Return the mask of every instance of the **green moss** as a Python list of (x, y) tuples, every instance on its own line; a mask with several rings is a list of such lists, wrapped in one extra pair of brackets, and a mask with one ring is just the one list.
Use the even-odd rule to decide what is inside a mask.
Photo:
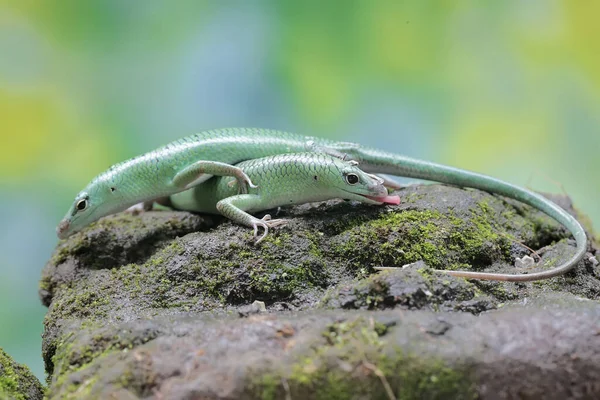
[[(267, 257), (256, 262), (250, 267), (245, 267), (245, 280), (237, 280), (234, 275), (229, 275), (229, 283), (233, 290), (229, 292), (229, 301), (233, 303), (244, 303), (256, 300), (267, 301), (286, 298), (299, 293), (304, 289), (323, 284), (324, 278), (323, 273), (318, 266), (303, 262), (298, 265), (286, 263)], [(241, 267), (237, 265), (228, 267), (229, 271)]]
[(210, 257), (201, 257), (197, 265), (198, 276), (195, 281), (200, 285), (196, 288), (221, 301), (235, 304), (251, 302), (255, 300), (269, 301), (288, 298), (305, 290), (317, 286), (322, 286), (326, 280), (324, 273), (324, 263), (317, 258), (300, 260), (296, 263), (284, 262), (281, 253), (294, 252), (293, 236), (289, 234), (282, 234), (275, 238), (251, 249), (254, 251), (229, 248), (218, 258)]
[(127, 305), (127, 302), (115, 301), (116, 293), (126, 293), (132, 297), (144, 296), (149, 298), (145, 306), (160, 308), (170, 308), (180, 306), (185, 301), (184, 307), (192, 304), (198, 300), (190, 296), (181, 295), (190, 287), (184, 284), (188, 283), (193, 287), (198, 287), (193, 280), (178, 282), (170, 278), (166, 270), (166, 264), (171, 258), (179, 256), (185, 252), (185, 248), (178, 238), (167, 246), (161, 249), (143, 264), (128, 264), (121, 267), (105, 270), (95, 271), (94, 275), (101, 275), (101, 285), (82, 285), (80, 281), (73, 281), (59, 286), (56, 290), (61, 295), (56, 297), (46, 319), (46, 326), (53, 321), (66, 319), (81, 318), (96, 320), (104, 318), (110, 313), (114, 313), (116, 304)]
[(504, 228), (496, 221), (494, 212), (486, 200), (478, 203), (478, 209), (471, 209), (471, 216), (467, 222), (451, 214), (449, 216), (457, 230), (450, 235), (448, 245), (448, 249), (461, 253), (461, 257), (448, 268), (453, 270), (468, 269), (473, 266), (488, 266), (494, 259), (501, 258), (509, 258), (510, 244), (507, 238), (499, 232), (504, 232)]
[(432, 269), (428, 267), (423, 267), (425, 268), (421, 268), (417, 269), (417, 272), (424, 278), (426, 282), (431, 282), (432, 276)]
[(53, 255), (50, 261), (53, 265), (57, 265), (63, 262), (70, 256), (79, 254), (92, 246), (91, 239), (87, 232), (88, 231), (100, 228), (107, 232), (112, 237), (108, 240), (116, 241), (120, 240), (114, 235), (118, 226), (122, 233), (126, 235), (133, 236), (141, 229), (145, 227), (143, 220), (129, 213), (121, 213), (111, 218), (105, 218), (94, 222), (88, 226), (85, 230), (75, 234), (66, 240), (61, 240), (57, 250)]
[(519, 295), (516, 289), (515, 285), (509, 286), (502, 282), (493, 281), (477, 280), (470, 281), (478, 288), (485, 293), (489, 294), (493, 296), (500, 301), (504, 301), (515, 300), (519, 298)]
[(14, 371), (12, 364), (10, 360), (4, 352), (0, 350), (0, 365), (2, 365), (2, 372), (0, 375), (0, 393), (6, 395), (13, 395), (17, 400), (24, 399), (23, 394), (19, 393), (19, 386), (18, 377)]
[(246, 259), (250, 258), (254, 256), (254, 253), (250, 251), (246, 250), (240, 250), (238, 253), (239, 258), (242, 259)]
[(262, 242), (263, 247), (266, 244), (270, 244), (274, 245), (278, 247), (281, 247), (291, 239), (291, 235), (289, 233), (281, 232), (274, 232), (270, 231), (272, 232), (264, 238)]
[(443, 304), (448, 305), (448, 301), (457, 306), (460, 302), (473, 300), (476, 295), (476, 290), (473, 284), (463, 279), (452, 277), (443, 273), (426, 268), (422, 268), (418, 270), (408, 269), (388, 270), (328, 291), (323, 297), (318, 306), (319, 308), (348, 309), (381, 309), (401, 307), (411, 309), (437, 309)]
[(503, 229), (496, 221), (493, 209), (485, 202), (480, 202), (471, 212), (471, 217), (467, 221), (457, 217), (450, 212), (444, 215), (437, 211), (427, 210), (405, 210), (401, 212), (390, 212), (373, 221), (368, 221), (361, 225), (347, 231), (343, 235), (343, 240), (332, 249), (335, 256), (342, 256), (352, 260), (357, 269), (365, 264), (376, 266), (401, 266), (422, 260), (429, 266), (436, 269), (483, 268), (495, 260), (509, 257), (510, 242), (500, 234)]
[(501, 214), (502, 217), (507, 220), (513, 220), (517, 215), (517, 213), (514, 208), (506, 208)]
[[(63, 375), (57, 375), (58, 379), (51, 385), (48, 396), (50, 398), (60, 394), (60, 398), (69, 399), (74, 399), (89, 398), (92, 388), (98, 379), (92, 371), (85, 371), (90, 369), (90, 364), (85, 363), (81, 366), (77, 367), (74, 366), (67, 371), (63, 371)], [(83, 375), (87, 377), (79, 383), (69, 383), (70, 374), (77, 372), (88, 372)], [(103, 353), (91, 354), (95, 362), (96, 361), (115, 351), (110, 351), (105, 354)]]
[(323, 259), (323, 255), (321, 251), (321, 244), (324, 234), (321, 232), (315, 232), (307, 231), (303, 234), (309, 241), (309, 254), (315, 258), (321, 260)]
[[(140, 345), (148, 342), (156, 337), (157, 333), (150, 333), (141, 337), (126, 330), (119, 330), (117, 335), (111, 334), (97, 333), (93, 337), (84, 339), (70, 334), (60, 339), (52, 359), (54, 367), (52, 374), (55, 380), (51, 385), (49, 397), (60, 393), (61, 398), (86, 398), (96, 381), (97, 371), (92, 370), (92, 365), (102, 365), (102, 359), (114, 354), (125, 350), (129, 351)], [(132, 382), (133, 372), (126, 371), (121, 377), (121, 381), (123, 388)], [(82, 372), (82, 379), (76, 384), (70, 383), (69, 379), (74, 372)], [(82, 331), (90, 332), (99, 329), (99, 325), (86, 328), (82, 326)]]
[(284, 297), (292, 293), (292, 291), (296, 286), (296, 281), (310, 281), (310, 272), (305, 270), (302, 266), (297, 267), (290, 265), (275, 263), (266, 263), (248, 272), (251, 279), (251, 285), (259, 295), (259, 297), (263, 297), (274, 291), (284, 294)]
[(116, 280), (120, 280), (128, 291), (134, 295), (136, 295), (142, 292), (142, 281), (141, 267), (136, 264), (129, 264), (117, 269), (111, 269), (111, 278)]
[(80, 233), (75, 235), (67, 240), (61, 240), (57, 248), (50, 259), (49, 263), (53, 265), (58, 265), (64, 262), (69, 256), (77, 253), (81, 249), (86, 248), (86, 236)]
[(443, 217), (438, 211), (412, 211), (393, 212), (382, 215), (379, 219), (366, 222), (346, 232), (345, 240), (333, 249), (336, 255), (343, 256), (353, 260), (355, 266), (361, 266), (368, 262), (377, 265), (389, 266), (394, 265), (402, 265), (422, 260), (426, 261), (430, 265), (442, 265), (445, 252), (444, 248), (437, 246), (436, 239), (439, 233), (438, 223)]
[(49, 291), (51, 288), (51, 281), (50, 277), (45, 277), (47, 276), (43, 277), (42, 278), (39, 283), (39, 289), (41, 290), (45, 290)]
[(541, 212), (532, 212), (528, 213), (526, 222), (529, 229), (533, 231), (533, 238), (528, 245), (535, 248), (542, 247), (562, 238), (565, 237), (566, 228), (562, 227), (558, 222)]
[(63, 319), (71, 316), (90, 317), (96, 319), (107, 316), (107, 311), (105, 307), (110, 305), (110, 296), (112, 289), (110, 285), (106, 283), (100, 286), (91, 286), (75, 289), (69, 284), (61, 284), (58, 289), (62, 292), (60, 297), (55, 299), (51, 312), (47, 316), (51, 315), (53, 319), (56, 318)]
[[(93, 317), (100, 315), (104, 299), (113, 296), (121, 284), (131, 296), (141, 295), (148, 298), (147, 306), (157, 309), (176, 308), (180, 307), (185, 310), (200, 309), (204, 310), (216, 307), (228, 302), (236, 304), (258, 300), (284, 299), (311, 287), (324, 285), (324, 261), (316, 257), (305, 259), (297, 264), (282, 262), (281, 252), (293, 251), (292, 234), (281, 234), (276, 238), (271, 238), (260, 246), (242, 247), (232, 243), (217, 254), (211, 253), (200, 253), (195, 258), (185, 257), (186, 265), (174, 273), (167, 271), (167, 267), (173, 264), (173, 258), (185, 254), (186, 248), (181, 239), (177, 239), (157, 252), (143, 264), (131, 264), (98, 273), (110, 275), (108, 287), (100, 288), (95, 286), (74, 290), (69, 286), (61, 287), (61, 296), (52, 311), (54, 315), (83, 315)], [(92, 312), (77, 310), (81, 306), (91, 304), (99, 306)], [(317, 247), (316, 245), (312, 248), (315, 254)]]
[(15, 362), (0, 348), (0, 399), (25, 400), (29, 397), (25, 394), (34, 386), (41, 394), (45, 391), (39, 382), (26, 366), (20, 365)]
[(420, 193), (414, 192), (412, 193), (407, 194), (409, 195), (404, 196), (402, 202), (405, 204), (410, 204), (415, 203), (419, 200), (423, 199), (426, 196), (425, 193)]
[(322, 333), (322, 343), (312, 345), (311, 353), (296, 361), (291, 367), (281, 371), (272, 371), (262, 375), (252, 386), (255, 393), (265, 400), (283, 398), (338, 399), (356, 398), (387, 399), (394, 397), (400, 399), (415, 399), (476, 398), (476, 393), (468, 371), (462, 367), (453, 368), (440, 359), (426, 359), (406, 352), (398, 348), (390, 350), (390, 346), (385, 342), (385, 334), (392, 328), (380, 323), (374, 323), (365, 318), (360, 317), (332, 324)]

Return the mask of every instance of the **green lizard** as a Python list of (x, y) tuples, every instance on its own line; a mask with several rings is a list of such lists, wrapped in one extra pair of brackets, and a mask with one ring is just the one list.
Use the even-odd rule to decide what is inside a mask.
[(209, 213), (219, 213), (236, 222), (253, 228), (256, 238), (259, 226), (265, 230), (256, 243), (265, 238), (269, 228), (285, 224), (285, 220), (273, 219), (267, 214), (262, 220), (252, 216), (246, 212), (260, 211), (275, 208), (280, 206), (327, 200), (337, 198), (360, 201), (369, 204), (400, 204), (399, 195), (389, 195), (383, 179), (374, 175), (368, 174), (359, 169), (356, 161), (347, 161), (322, 153), (291, 153), (254, 159), (237, 164), (252, 180), (257, 186), (245, 194), (240, 194), (235, 180), (225, 178), (211, 179), (191, 189), (172, 195), (169, 200), (172, 207), (181, 210)]
[(539, 209), (565, 226), (574, 236), (577, 244), (575, 254), (566, 262), (550, 270), (528, 274), (518, 275), (455, 271), (446, 271), (452, 275), (470, 278), (511, 281), (530, 281), (548, 278), (563, 274), (573, 268), (583, 257), (587, 249), (587, 238), (584, 230), (575, 218), (558, 206), (542, 196), (525, 189), (485, 175), (403, 156), (351, 143), (334, 141), (271, 130), (248, 128), (233, 128), (202, 132), (179, 140), (160, 148), (115, 165), (92, 180), (76, 197), (68, 212), (57, 228), (58, 238), (65, 238), (101, 217), (121, 211), (135, 204), (169, 196), (188, 189), (205, 181), (213, 176), (234, 176), (239, 183), (239, 189), (242, 194), (254, 186), (249, 178), (236, 164), (243, 161), (286, 153), (317, 152), (359, 162), (362, 170), (368, 173), (380, 173), (429, 180), (464, 187), (470, 187), (502, 195), (522, 202)]

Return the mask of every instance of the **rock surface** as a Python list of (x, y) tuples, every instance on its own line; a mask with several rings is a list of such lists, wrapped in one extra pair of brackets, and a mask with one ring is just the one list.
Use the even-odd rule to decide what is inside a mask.
[(7, 354), (0, 348), (0, 400), (41, 400), (44, 396), (44, 389), (38, 380), (26, 366), (17, 363)]
[[(137, 215), (123, 214), (106, 218), (61, 243), (41, 274), (40, 297), (49, 308), (45, 321), (43, 356), (50, 379), (49, 398), (260, 399), (381, 398), (600, 398), (600, 267), (589, 258), (600, 254), (591, 242), (588, 256), (569, 274), (541, 282), (523, 283), (479, 282), (454, 278), (432, 269), (467, 269), (516, 273), (515, 260), (529, 254), (542, 262), (527, 271), (551, 267), (567, 259), (574, 249), (568, 231), (544, 215), (520, 203), (481, 192), (438, 185), (409, 186), (399, 191), (404, 203), (397, 207), (375, 207), (335, 201), (282, 210), (280, 217), (289, 218), (290, 224), (271, 233), (261, 245), (253, 246), (251, 231), (214, 216), (202, 216), (181, 212), (150, 212)], [(567, 198), (553, 199), (572, 211)], [(406, 267), (377, 273), (376, 267)]]

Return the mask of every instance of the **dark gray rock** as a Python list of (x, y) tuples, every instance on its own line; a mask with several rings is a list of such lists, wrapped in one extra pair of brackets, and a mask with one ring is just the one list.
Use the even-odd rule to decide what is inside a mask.
[[(104, 219), (60, 244), (41, 275), (40, 296), (49, 309), (45, 322), (43, 353), (50, 380), (49, 398), (154, 398), (158, 399), (321, 398), (589, 398), (600, 395), (594, 376), (600, 376), (600, 268), (587, 258), (565, 276), (532, 283), (478, 282), (454, 278), (433, 269), (467, 269), (515, 273), (514, 260), (536, 249), (542, 260), (540, 268), (549, 268), (567, 259), (573, 250), (568, 232), (546, 216), (522, 204), (474, 190), (430, 185), (405, 188), (399, 192), (404, 203), (398, 207), (373, 207), (335, 201), (283, 210), (278, 217), (291, 219), (288, 225), (272, 232), (262, 244), (254, 246), (250, 230), (216, 217), (204, 217), (182, 212), (150, 212), (137, 215), (122, 214)], [(377, 267), (398, 267), (390, 271), (376, 272)], [(598, 251), (590, 244), (590, 257)]]

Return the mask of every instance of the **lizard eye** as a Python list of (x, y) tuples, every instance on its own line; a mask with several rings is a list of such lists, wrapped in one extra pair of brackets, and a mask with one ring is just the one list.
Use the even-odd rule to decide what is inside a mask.
[(348, 184), (353, 185), (357, 184), (359, 182), (359, 178), (358, 175), (352, 173), (345, 175), (345, 179)]
[(87, 199), (83, 199), (78, 202), (77, 202), (76, 206), (77, 210), (82, 211), (86, 209), (87, 207)]

